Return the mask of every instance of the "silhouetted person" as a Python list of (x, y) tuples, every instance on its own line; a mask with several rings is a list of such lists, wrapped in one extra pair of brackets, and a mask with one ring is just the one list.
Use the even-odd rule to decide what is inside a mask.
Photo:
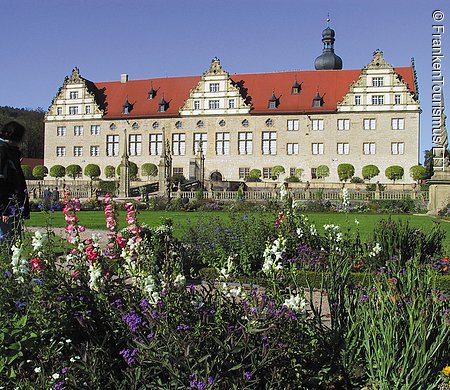
[(9, 122), (0, 129), (0, 212), (1, 216), (0, 225), (0, 240), (21, 233), (21, 222), (23, 218), (28, 219), (30, 215), (28, 193), (24, 175), (20, 163), (21, 157), (21, 153), (18, 147), (25, 133), (25, 128), (17, 122)]

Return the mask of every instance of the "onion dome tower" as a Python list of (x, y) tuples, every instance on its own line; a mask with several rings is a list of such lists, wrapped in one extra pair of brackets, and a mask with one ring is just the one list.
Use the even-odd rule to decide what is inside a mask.
[[(335, 31), (328, 26), (323, 30), (322, 35), (322, 41), (324, 45), (323, 49), (323, 53), (315, 59), (315, 70), (331, 70), (336, 69), (341, 70), (343, 65), (342, 59), (334, 53)], [(331, 20), (328, 18), (327, 23)]]

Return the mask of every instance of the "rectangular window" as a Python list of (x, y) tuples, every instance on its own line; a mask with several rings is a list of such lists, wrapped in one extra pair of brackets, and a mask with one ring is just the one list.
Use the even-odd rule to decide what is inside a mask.
[(194, 100), (194, 110), (199, 110), (200, 108), (200, 101), (198, 100)]
[(91, 125), (91, 135), (100, 135), (100, 125)]
[(391, 151), (392, 155), (403, 155), (404, 153), (404, 143), (402, 142), (393, 142), (395, 143), (391, 143)]
[(384, 96), (382, 95), (373, 95), (372, 98), (372, 105), (383, 105), (384, 103)]
[(185, 134), (183, 133), (174, 133), (172, 136), (172, 149), (173, 155), (185, 155)]
[(316, 175), (317, 168), (311, 168), (311, 179), (316, 179), (317, 177), (317, 173)]
[(290, 174), (290, 177), (295, 177), (296, 175), (296, 169), (295, 167), (291, 167), (289, 170)]
[(62, 107), (57, 107), (57, 115), (62, 115)]
[(219, 107), (219, 100), (209, 100), (209, 109), (218, 109)]
[(393, 131), (394, 130), (403, 130), (404, 128), (404, 119), (402, 118), (393, 118), (391, 122)]
[(384, 82), (383, 77), (373, 77), (372, 80), (372, 86), (379, 87), (383, 86), (384, 84)]
[(313, 119), (312, 122), (312, 130), (317, 131), (325, 130), (324, 129), (324, 120), (322, 119)]
[(216, 133), (216, 154), (219, 155), (229, 155), (230, 135), (230, 133)]
[(74, 126), (74, 136), (82, 136), (84, 131), (83, 128), (83, 126)]
[(99, 156), (99, 152), (100, 148), (99, 146), (91, 146), (90, 149), (90, 156), (93, 157), (97, 157)]
[(299, 144), (297, 143), (287, 143), (287, 154), (290, 155), (298, 155), (299, 151)]
[(87, 114), (91, 114), (91, 106), (89, 105), (85, 107), (85, 113)]
[(395, 102), (396, 105), (401, 104), (401, 95), (396, 94), (394, 98)]
[(74, 146), (73, 153), (73, 154), (75, 157), (79, 157), (83, 156), (83, 147), (81, 146)]
[(348, 119), (338, 119), (337, 123), (338, 127), (338, 130), (349, 130), (350, 124), (350, 120)]
[(238, 135), (238, 140), (239, 142), (238, 147), (238, 151), (239, 155), (251, 155), (252, 153), (252, 132), (239, 132)]
[(57, 136), (66, 136), (66, 127), (64, 126), (58, 126), (57, 129)]
[(56, 149), (56, 156), (58, 157), (62, 157), (66, 156), (66, 147), (64, 146), (57, 146)]
[(322, 143), (312, 143), (312, 154), (315, 155), (323, 155), (324, 153), (324, 144)]
[(77, 115), (78, 113), (78, 106), (69, 106), (69, 115)]
[(231, 109), (235, 108), (235, 100), (233, 99), (229, 99), (228, 102), (228, 108)]
[(173, 170), (173, 175), (183, 175), (183, 168), (181, 167), (174, 167)]
[(355, 95), (355, 105), (361, 105), (361, 96), (359, 95)]
[(263, 178), (266, 179), (271, 179), (272, 177), (272, 168), (266, 167), (267, 168), (263, 168)]
[(342, 155), (348, 155), (349, 153), (349, 143), (337, 143), (337, 154)]
[(376, 128), (376, 119), (364, 119), (363, 123), (364, 129), (365, 130), (375, 130)]
[(78, 97), (78, 91), (70, 91), (69, 96), (70, 99), (77, 99)]
[(249, 176), (250, 168), (244, 167), (246, 168), (239, 168), (239, 178), (241, 179), (245, 179)]
[(287, 130), (290, 131), (298, 131), (299, 129), (299, 120), (287, 120)]
[(276, 132), (262, 132), (262, 154), (265, 155), (275, 155), (276, 153)]
[(162, 155), (163, 143), (163, 138), (162, 134), (150, 134), (149, 143), (149, 154), (152, 156), (160, 156)]
[(363, 143), (363, 154), (366, 155), (375, 155), (376, 153), (376, 148), (375, 143), (371, 142), (366, 142), (368, 143)]
[(198, 153), (200, 148), (200, 144), (201, 144), (202, 154), (206, 156), (207, 146), (207, 133), (194, 133), (194, 146), (193, 150), (195, 155), (199, 154)]
[(219, 83), (210, 83), (209, 86), (209, 91), (212, 92), (219, 92)]
[(118, 156), (119, 154), (119, 135), (107, 135), (107, 156)]

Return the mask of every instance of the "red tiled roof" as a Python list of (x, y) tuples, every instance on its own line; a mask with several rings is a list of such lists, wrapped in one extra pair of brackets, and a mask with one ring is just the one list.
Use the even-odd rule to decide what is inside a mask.
[(31, 167), (33, 169), (35, 166), (40, 165), (44, 165), (44, 159), (34, 158), (22, 158), (21, 161), (21, 165), (27, 165)]
[[(252, 107), (251, 114), (275, 113), (324, 112), (335, 111), (338, 103), (348, 91), (351, 83), (359, 78), (361, 70), (321, 70), (319, 71), (297, 71), (251, 74), (238, 74), (230, 75), (231, 79), (237, 83), (241, 82), (251, 99)], [(148, 117), (170, 117), (179, 115), (179, 110), (184, 104), (189, 95), (191, 89), (195, 88), (200, 80), (200, 76), (191, 76), (137, 80), (131, 80), (124, 84), (119, 81), (111, 82), (95, 82), (97, 88), (104, 91), (105, 99), (105, 118)], [(394, 69), (408, 85), (410, 91), (414, 92), (414, 77), (412, 67), (402, 67)], [(268, 109), (268, 101), (274, 91), (280, 103), (276, 109)], [(323, 107), (312, 108), (312, 102), (318, 90), (324, 101)], [(158, 104), (163, 96), (170, 105), (165, 112), (158, 112)], [(301, 92), (297, 95), (291, 95), (291, 89), (296, 79), (301, 86)], [(123, 105), (127, 99), (134, 106), (129, 114), (123, 114)], [(152, 84), (157, 93), (156, 97), (150, 101), (147, 97)]]

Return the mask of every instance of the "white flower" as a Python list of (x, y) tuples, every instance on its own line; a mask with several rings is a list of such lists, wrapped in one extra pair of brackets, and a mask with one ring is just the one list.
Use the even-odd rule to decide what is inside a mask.
[(358, 225), (360, 224), (359, 220), (355, 218), (355, 224)]
[(302, 238), (303, 236), (303, 231), (299, 226), (296, 231), (298, 238)]
[(96, 264), (91, 264), (89, 267), (89, 276), (90, 274), (89, 286), (92, 290), (96, 290), (97, 291), (100, 285), (101, 269), (101, 267), (99, 263), (94, 263)]
[(43, 234), (39, 231), (36, 231), (33, 237), (32, 238), (32, 246), (34, 251), (37, 251), (43, 247), (48, 240), (48, 238), (47, 234)]
[(291, 294), (289, 299), (286, 299), (283, 305), (284, 306), (289, 309), (291, 309), (297, 312), (304, 310), (306, 303), (305, 299), (300, 297), (299, 294), (295, 295), (295, 296)]
[(185, 283), (186, 278), (183, 275), (179, 274), (178, 274), (175, 279), (174, 281), (174, 285), (177, 286), (183, 286)]
[(23, 275), (28, 274), (29, 270), (29, 264), (26, 258), (23, 254), (25, 253), (24, 249), (21, 244), (19, 247), (14, 244), (11, 249), (13, 253), (11, 257), (12, 258), (11, 262), (13, 275), (16, 275), (16, 280), (23, 284), (24, 281)]
[(60, 374), (58, 373), (54, 373), (52, 376), (53, 379), (56, 380), (60, 378)]
[(64, 341), (68, 344), (72, 342), (72, 340), (71, 339), (67, 339)]
[(370, 253), (369, 254), (370, 257), (374, 257), (380, 253), (382, 249), (381, 245), (377, 242)]
[(313, 236), (317, 236), (317, 230), (314, 224), (311, 224), (310, 227), (310, 234)]
[(41, 371), (41, 367), (35, 367), (34, 370), (35, 373), (40, 373)]
[(71, 363), (74, 363), (76, 361), (74, 357), (71, 357), (70, 360)]
[(285, 251), (285, 247), (286, 241), (284, 238), (280, 237), (274, 241), (271, 247), (267, 247), (264, 252), (264, 262), (262, 268), (263, 272), (268, 273), (273, 271), (282, 270), (282, 265), (280, 262)]

